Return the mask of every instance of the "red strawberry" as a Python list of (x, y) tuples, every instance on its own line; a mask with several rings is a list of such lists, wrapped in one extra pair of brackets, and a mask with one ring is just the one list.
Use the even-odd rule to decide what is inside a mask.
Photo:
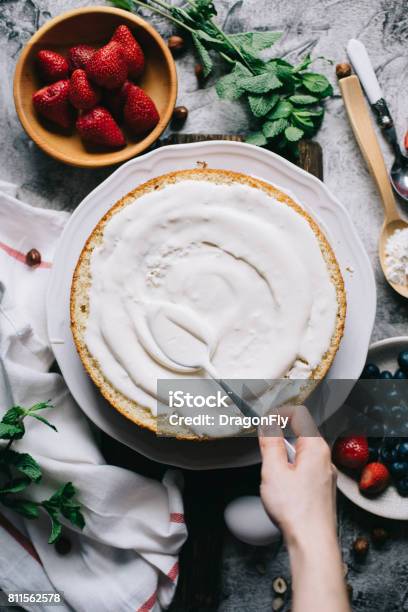
[(407, 151), (408, 151), (408, 131), (407, 131), (404, 138), (404, 146)]
[(124, 107), (127, 97), (127, 88), (131, 85), (130, 81), (125, 81), (121, 88), (113, 90), (106, 90), (103, 95), (103, 101), (104, 103), (115, 119), (116, 121), (121, 122), (123, 119), (123, 111)]
[(373, 494), (377, 494), (383, 491), (388, 486), (390, 479), (390, 474), (388, 469), (384, 464), (377, 462), (366, 464), (362, 472), (359, 484), (360, 491), (368, 495)]
[(60, 54), (50, 50), (40, 50), (37, 55), (37, 63), (40, 74), (43, 80), (48, 83), (52, 83), (62, 79), (65, 79), (68, 75), (69, 68), (66, 59)]
[(127, 96), (124, 108), (124, 119), (126, 124), (135, 135), (139, 135), (152, 130), (156, 126), (160, 119), (158, 111), (152, 99), (138, 86), (131, 84), (127, 88)]
[(99, 85), (108, 89), (114, 89), (120, 87), (126, 80), (128, 72), (127, 65), (122, 46), (118, 42), (112, 41), (94, 53), (87, 63), (85, 68), (88, 76), (92, 81)]
[(79, 68), (81, 69), (85, 69), (86, 64), (88, 61), (94, 54), (96, 50), (90, 46), (85, 44), (79, 44), (69, 49), (67, 58), (68, 62), (69, 68), (72, 71)]
[(363, 436), (348, 436), (344, 437), (339, 437), (336, 441), (333, 450), (333, 455), (334, 463), (338, 466), (351, 469), (361, 469), (367, 462), (369, 458), (369, 451), (367, 438)]
[(119, 43), (123, 47), (125, 58), (127, 62), (129, 74), (130, 77), (136, 79), (141, 75), (144, 69), (145, 60), (143, 52), (139, 44), (134, 37), (129, 28), (125, 25), (121, 25), (116, 28), (111, 40)]
[(69, 80), (62, 80), (42, 88), (33, 95), (33, 103), (36, 110), (40, 115), (64, 128), (69, 128), (73, 120), (73, 111), (69, 103)]
[(98, 87), (91, 84), (84, 70), (80, 69), (76, 69), (71, 75), (69, 97), (71, 103), (76, 109), (87, 110), (95, 106), (99, 102), (101, 95)]
[(103, 106), (97, 106), (83, 115), (77, 120), (76, 125), (78, 131), (83, 140), (89, 143), (105, 146), (111, 148), (119, 148), (125, 145), (125, 140), (122, 132), (110, 113)]

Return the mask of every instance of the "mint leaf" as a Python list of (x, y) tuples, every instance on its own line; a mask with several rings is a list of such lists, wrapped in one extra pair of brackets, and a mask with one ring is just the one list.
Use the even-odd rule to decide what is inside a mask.
[(41, 468), (31, 455), (24, 453), (20, 453), (9, 449), (0, 454), (0, 460), (2, 463), (6, 463), (25, 475), (33, 482), (39, 482), (41, 478), (42, 474)]
[(289, 97), (290, 102), (297, 105), (304, 105), (315, 104), (319, 102), (319, 98), (309, 95), (304, 95), (298, 94), (300, 95), (294, 95)]
[(287, 119), (279, 119), (275, 121), (267, 121), (262, 127), (263, 134), (267, 138), (273, 138), (275, 137), (284, 131), (288, 124)]
[(323, 115), (324, 111), (321, 107), (320, 109), (313, 109), (295, 110), (296, 115), (299, 117), (309, 118), (310, 117), (320, 117)]
[(286, 99), (281, 99), (272, 112), (268, 115), (268, 119), (274, 120), (284, 118), (288, 118), (292, 112), (293, 108), (292, 104)]
[(207, 50), (201, 42), (199, 38), (196, 34), (192, 34), (192, 39), (196, 49), (200, 62), (203, 67), (203, 74), (206, 78), (211, 72), (213, 68), (213, 62)]
[(28, 519), (35, 519), (39, 517), (39, 505), (35, 502), (25, 499), (12, 498), (12, 500), (6, 497), (0, 500), (2, 504), (18, 513)]
[(291, 120), (295, 123), (296, 123), (299, 128), (306, 130), (313, 130), (314, 128), (314, 124), (311, 118), (304, 117), (300, 116), (300, 118), (295, 111), (291, 116)]
[(321, 74), (308, 72), (301, 75), (303, 86), (311, 92), (314, 93), (320, 93), (324, 92), (330, 88), (330, 84), (328, 80), (325, 76)]
[(281, 32), (266, 32), (248, 32), (229, 35), (229, 38), (235, 46), (242, 47), (244, 44), (246, 49), (252, 49), (254, 54), (270, 47), (274, 44), (281, 38), (282, 34)]
[(270, 94), (248, 94), (248, 101), (250, 108), (252, 112), (255, 117), (260, 117), (264, 116), (270, 112), (277, 102), (280, 97), (276, 94)]
[(194, 35), (199, 38), (201, 43), (205, 42), (209, 48), (216, 50), (220, 52), (226, 52), (230, 51), (228, 42), (223, 38), (217, 38), (208, 34), (205, 31), (198, 29)]
[(216, 90), (219, 97), (225, 99), (233, 101), (239, 99), (245, 90), (238, 85), (238, 80), (251, 74), (249, 70), (240, 63), (236, 63), (234, 68), (230, 73), (219, 79), (216, 85)]
[(58, 431), (56, 427), (46, 419), (45, 418), (38, 415), (32, 414), (28, 415), (38, 420), (39, 421), (40, 421), (52, 429), (57, 432)]
[(290, 142), (295, 142), (301, 139), (304, 134), (303, 130), (293, 126), (290, 126), (285, 129), (285, 135), (286, 139)]
[(257, 53), (254, 53), (252, 47), (248, 44), (244, 43), (239, 51), (242, 58), (246, 63), (252, 73), (256, 75), (262, 74), (265, 70), (265, 62), (259, 58)]
[(296, 73), (303, 71), (309, 67), (312, 63), (311, 55), (307, 54), (301, 61), (298, 65), (293, 68), (293, 72)]
[(43, 506), (54, 520), (54, 522), (58, 522), (58, 516), (59, 512), (73, 524), (81, 529), (85, 526), (85, 520), (80, 510), (80, 506), (74, 498), (76, 494), (75, 488), (70, 481), (60, 487), (49, 499), (42, 502)]
[(20, 418), (26, 414), (26, 411), (22, 408), (18, 406), (11, 407), (3, 416), (0, 423), (16, 425), (19, 423)]
[(260, 75), (242, 78), (237, 82), (238, 86), (244, 90), (254, 94), (261, 94), (266, 93), (272, 90), (280, 87), (283, 83), (272, 73), (267, 72)]
[(248, 134), (245, 140), (245, 142), (253, 145), (260, 146), (264, 146), (267, 144), (267, 140), (263, 132), (262, 131), (259, 131)]
[(111, 0), (112, 3), (115, 7), (130, 11), (131, 11), (132, 7), (132, 3), (128, 0)]
[(27, 410), (25, 412), (26, 414), (30, 414), (39, 410), (49, 409), (54, 407), (50, 404), (50, 400), (46, 402), (40, 402), (32, 406)]
[(51, 521), (51, 531), (50, 536), (48, 539), (48, 544), (55, 544), (55, 543), (61, 535), (62, 531), (62, 526), (58, 519), (56, 515), (49, 512), (48, 514), (50, 515)]
[(0, 488), (0, 495), (11, 494), (19, 493), (20, 492), (27, 488), (30, 483), (30, 479), (26, 477), (18, 478), (13, 479)]
[(0, 422), (0, 439), (4, 439), (8, 440), (13, 439), (21, 439), (25, 433), (25, 429), (23, 423), (20, 423), (16, 425)]
[(331, 84), (328, 85), (328, 86), (323, 92), (319, 93), (320, 98), (323, 98), (328, 97), (333, 95), (333, 88)]

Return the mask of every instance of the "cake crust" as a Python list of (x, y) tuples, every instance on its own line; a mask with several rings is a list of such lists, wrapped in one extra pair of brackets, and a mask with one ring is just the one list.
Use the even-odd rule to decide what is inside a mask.
[[(268, 183), (241, 173), (223, 170), (209, 169), (192, 169), (172, 172), (147, 181), (119, 200), (101, 219), (88, 238), (79, 257), (73, 276), (70, 299), (70, 308), (71, 328), (75, 345), (83, 365), (94, 383), (108, 402), (123, 415), (137, 425), (155, 432), (157, 431), (157, 419), (148, 408), (142, 406), (127, 397), (114, 387), (104, 375), (99, 363), (88, 350), (85, 341), (85, 335), (89, 311), (89, 291), (92, 284), (91, 261), (93, 250), (103, 242), (104, 230), (108, 222), (118, 211), (131, 204), (137, 205), (137, 199), (146, 194), (183, 180), (205, 180), (218, 184), (241, 184), (261, 190), (281, 203), (290, 207), (306, 219), (317, 239), (336, 292), (338, 306), (335, 327), (330, 344), (320, 363), (312, 372), (309, 380), (317, 381), (324, 378), (332, 363), (339, 346), (344, 330), (346, 311), (346, 297), (343, 278), (338, 263), (331, 247), (321, 229), (306, 211), (286, 194)], [(205, 437), (198, 436), (185, 427), (176, 435), (181, 439), (205, 440)]]

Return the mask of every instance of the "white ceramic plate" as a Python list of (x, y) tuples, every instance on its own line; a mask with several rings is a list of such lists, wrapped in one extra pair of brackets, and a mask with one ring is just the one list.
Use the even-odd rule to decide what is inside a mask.
[[(364, 496), (359, 492), (357, 481), (343, 472), (339, 471), (338, 480), (338, 488), (353, 502), (360, 507), (372, 513), (382, 517), (399, 520), (408, 520), (408, 499), (400, 496), (394, 486), (389, 486), (384, 493), (377, 497), (371, 499)], [(408, 336), (403, 336), (383, 340), (372, 344), (370, 347), (367, 359), (369, 362), (377, 364), (380, 370), (388, 370), (393, 372), (398, 368), (397, 357), (399, 352), (408, 348)]]
[(327, 235), (341, 267), (346, 285), (348, 305), (345, 332), (341, 345), (328, 375), (331, 378), (356, 379), (364, 366), (375, 315), (376, 292), (372, 269), (366, 253), (346, 210), (319, 180), (275, 154), (251, 145), (225, 141), (210, 141), (199, 143), (163, 147), (124, 164), (87, 196), (74, 212), (63, 233), (53, 267), (47, 299), (48, 331), (55, 355), (68, 386), (77, 402), (90, 419), (106, 433), (146, 456), (161, 462), (193, 469), (206, 469), (250, 465), (259, 461), (257, 440), (252, 438), (216, 441), (208, 443), (198, 443), (158, 438), (153, 434), (138, 427), (111, 408), (102, 398), (85, 372), (75, 349), (69, 325), (69, 298), (72, 274), (85, 241), (98, 221), (116, 201), (140, 184), (151, 178), (171, 171), (198, 167), (197, 163), (205, 162), (208, 167), (242, 172), (267, 180), (293, 196), (316, 219)]

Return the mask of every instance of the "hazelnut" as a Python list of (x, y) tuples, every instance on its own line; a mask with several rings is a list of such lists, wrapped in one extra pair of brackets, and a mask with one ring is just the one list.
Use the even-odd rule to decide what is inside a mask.
[(279, 576), (274, 579), (272, 585), (274, 592), (280, 595), (284, 594), (287, 590), (287, 584), (284, 578)]
[(356, 557), (362, 559), (367, 555), (369, 547), (369, 543), (367, 539), (364, 537), (359, 537), (354, 541), (353, 546), (353, 551)]
[(383, 545), (387, 540), (389, 537), (389, 535), (385, 528), (379, 527), (377, 527), (372, 529), (371, 536), (373, 543), (379, 546)]
[(178, 106), (174, 108), (173, 115), (172, 117), (173, 121), (180, 125), (184, 124), (188, 116), (188, 109), (184, 106)]
[(182, 52), (185, 48), (185, 41), (183, 37), (176, 35), (174, 35), (168, 38), (168, 46), (173, 55), (176, 55)]
[(272, 609), (274, 612), (278, 612), (284, 605), (284, 601), (281, 597), (277, 597), (273, 599), (272, 604)]
[(25, 262), (28, 266), (32, 267), (37, 266), (41, 264), (41, 255), (40, 253), (37, 249), (33, 248), (27, 252), (25, 258)]
[(197, 63), (194, 68), (194, 71), (196, 76), (198, 80), (202, 80), (204, 77), (204, 70), (202, 64)]
[(55, 546), (55, 548), (58, 554), (62, 556), (67, 555), (71, 550), (72, 546), (71, 541), (66, 537), (62, 536), (56, 541)]
[(347, 63), (341, 63), (336, 65), (336, 75), (338, 79), (341, 79), (347, 77), (351, 75), (352, 71), (351, 65)]

